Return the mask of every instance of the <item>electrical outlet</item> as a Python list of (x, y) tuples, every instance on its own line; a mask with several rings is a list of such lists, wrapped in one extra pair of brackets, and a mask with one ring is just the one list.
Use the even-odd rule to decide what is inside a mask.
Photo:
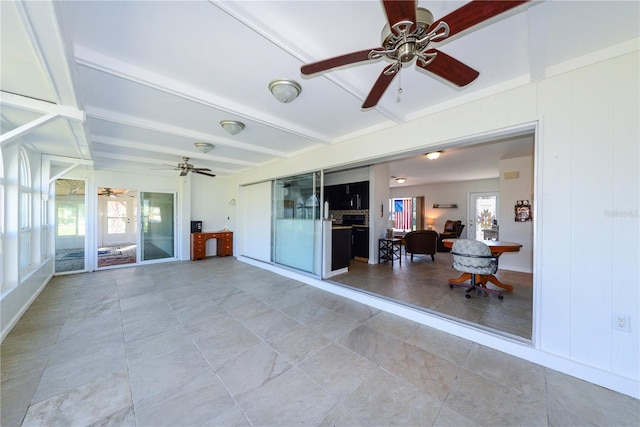
[(629, 332), (630, 330), (630, 320), (629, 316), (619, 315), (614, 315), (612, 320), (613, 322), (613, 328), (619, 330)]

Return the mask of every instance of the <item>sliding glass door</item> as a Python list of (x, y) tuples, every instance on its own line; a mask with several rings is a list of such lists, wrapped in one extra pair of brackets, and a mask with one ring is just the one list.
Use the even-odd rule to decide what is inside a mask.
[(140, 248), (141, 260), (144, 261), (167, 258), (173, 258), (175, 253), (175, 205), (174, 194), (168, 193), (140, 192), (141, 216), (141, 243)]
[(321, 230), (322, 224), (320, 215), (321, 185), (319, 172), (304, 174), (275, 180), (273, 185), (274, 203), (273, 209), (274, 233), (272, 241), (272, 256), (275, 263), (315, 274), (320, 274), (320, 263), (315, 260), (320, 258), (321, 238)]

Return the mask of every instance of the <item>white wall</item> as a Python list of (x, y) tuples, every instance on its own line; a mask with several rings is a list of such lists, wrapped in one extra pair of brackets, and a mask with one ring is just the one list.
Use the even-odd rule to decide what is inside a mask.
[[(474, 192), (480, 192), (499, 191), (499, 180), (497, 179), (489, 179), (470, 181), (449, 182), (445, 183), (420, 185), (405, 187), (395, 187), (391, 189), (391, 198), (414, 197), (418, 197), (423, 196), (425, 201), (425, 218), (434, 218), (434, 230), (442, 233), (446, 220), (461, 220), (465, 227), (460, 237), (466, 238), (468, 229), (468, 203), (469, 193)], [(458, 205), (458, 208), (433, 208), (434, 203), (439, 204), (449, 204), (454, 203)]]
[(224, 228), (231, 230), (235, 229), (235, 195), (230, 193), (230, 189), (229, 180), (219, 177), (212, 178), (207, 176), (192, 175), (191, 206), (191, 215), (190, 220), (203, 220), (203, 231), (218, 231)]
[[(500, 164), (499, 229), (500, 240), (510, 241), (520, 243), (522, 247), (519, 252), (505, 254), (500, 257), (500, 268), (531, 273), (533, 266), (533, 221), (521, 222), (515, 222), (515, 205), (518, 200), (528, 200), (532, 205), (534, 192), (533, 185), (533, 158), (529, 156), (518, 158), (502, 160)], [(518, 178), (504, 179), (504, 172), (518, 172)]]
[[(402, 125), (360, 137), (250, 171), (238, 177), (238, 183), (253, 182), (312, 169), (331, 167), (338, 158), (342, 163), (359, 161), (356, 152), (368, 159), (418, 148), (425, 149), (466, 140), (472, 136), (523, 128), (538, 122), (538, 137), (534, 210), (537, 220), (535, 233), (534, 298), (534, 352), (523, 350), (521, 345), (505, 341), (495, 347), (616, 390), (638, 397), (640, 388), (638, 361), (640, 357), (638, 263), (640, 258), (638, 201), (639, 175), (639, 71), (638, 50), (624, 55), (438, 112)], [(612, 329), (612, 317), (615, 313), (629, 316), (632, 333)], [(483, 332), (474, 332), (469, 334), (479, 341), (487, 340)], [(365, 155), (358, 147), (367, 146)]]

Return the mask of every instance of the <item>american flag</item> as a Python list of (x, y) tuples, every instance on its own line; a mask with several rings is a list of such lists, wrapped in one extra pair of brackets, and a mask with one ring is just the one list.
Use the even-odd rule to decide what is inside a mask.
[(406, 199), (394, 199), (394, 228), (397, 229), (404, 229), (402, 230), (412, 229), (413, 217), (413, 210), (412, 201), (411, 197)]

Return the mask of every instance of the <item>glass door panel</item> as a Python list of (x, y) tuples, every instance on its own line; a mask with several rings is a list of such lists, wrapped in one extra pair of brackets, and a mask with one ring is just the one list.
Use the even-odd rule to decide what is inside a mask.
[(85, 235), (86, 225), (85, 202), (85, 181), (81, 180), (59, 179), (55, 181), (56, 207), (55, 246), (55, 273), (85, 270)]
[(492, 192), (490, 193), (470, 193), (470, 199), (469, 228), (468, 235), (470, 239), (481, 240), (485, 239), (483, 230), (491, 230), (495, 220), (497, 225), (497, 213), (498, 193)]
[(167, 258), (173, 258), (175, 255), (175, 211), (174, 194), (168, 193), (140, 192), (141, 208), (141, 246), (140, 250), (141, 256), (141, 260), (144, 261)]
[(320, 190), (319, 173), (310, 173), (281, 179), (274, 180), (274, 231), (272, 252), (273, 262), (315, 274), (319, 274), (319, 263), (314, 263), (315, 255), (319, 249), (317, 244), (320, 240), (321, 227), (320, 214)]

